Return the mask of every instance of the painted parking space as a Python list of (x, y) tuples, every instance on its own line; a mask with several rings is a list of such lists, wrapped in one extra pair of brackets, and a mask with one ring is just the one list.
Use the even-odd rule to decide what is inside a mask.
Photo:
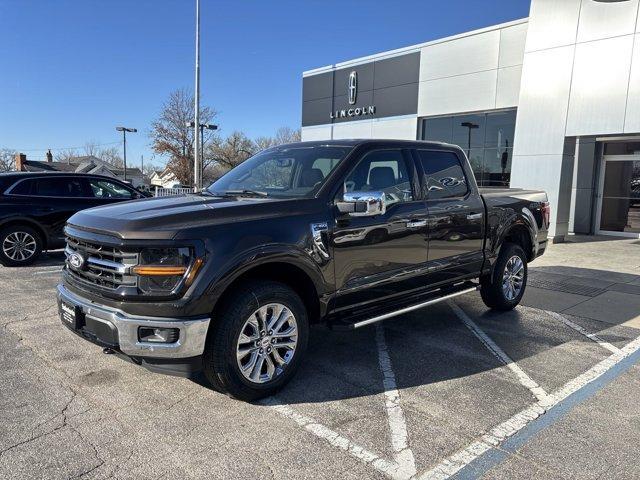
[[(590, 386), (605, 389), (599, 382), (635, 359), (640, 331), (632, 327), (528, 307), (506, 314), (489, 313), (475, 294), (462, 297), (453, 304), (442, 304), (352, 332), (337, 332), (314, 327), (306, 361), (295, 380), (277, 396), (254, 405), (234, 401), (190, 380), (156, 375), (111, 356), (101, 354), (99, 348), (75, 338), (60, 325), (53, 298), (56, 275), (33, 275), (38, 271), (54, 270), (52, 265), (0, 272), (0, 285), (12, 286), (0, 300), (2, 348), (0, 381), (8, 387), (0, 400), (0, 476), (26, 478), (83, 476), (87, 478), (154, 476), (173, 478), (250, 478), (288, 475), (298, 478), (458, 478), (496, 477), (507, 467), (533, 473), (537, 469), (512, 455), (495, 456), (516, 439), (525, 445), (539, 437), (524, 434)], [(155, 452), (164, 462), (149, 457), (148, 451)], [(559, 421), (572, 413), (568, 408)], [(575, 408), (585, 408), (575, 400)]]

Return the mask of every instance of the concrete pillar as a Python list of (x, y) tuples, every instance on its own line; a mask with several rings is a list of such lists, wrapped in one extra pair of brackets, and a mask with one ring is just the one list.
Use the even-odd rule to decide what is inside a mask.
[(543, 190), (547, 192), (551, 208), (551, 222), (549, 234), (553, 241), (563, 241), (569, 230), (569, 220), (576, 139), (565, 135), (572, 71), (574, 46), (569, 46), (525, 53), (515, 133), (511, 180), (511, 186)]
[(598, 163), (602, 155), (601, 144), (596, 143), (595, 137), (582, 137), (578, 139), (572, 184), (571, 205), (569, 232), (583, 234), (592, 234), (595, 230), (594, 222), (596, 205)]

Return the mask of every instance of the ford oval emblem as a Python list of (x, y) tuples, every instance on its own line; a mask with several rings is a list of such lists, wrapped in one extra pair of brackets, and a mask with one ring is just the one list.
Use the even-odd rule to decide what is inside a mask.
[(75, 269), (80, 269), (84, 266), (85, 260), (80, 254), (76, 253), (71, 253), (68, 258), (68, 262), (71, 267)]

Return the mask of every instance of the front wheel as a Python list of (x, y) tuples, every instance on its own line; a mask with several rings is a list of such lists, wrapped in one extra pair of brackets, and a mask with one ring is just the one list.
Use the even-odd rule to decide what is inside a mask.
[(482, 298), (487, 307), (497, 310), (506, 311), (515, 308), (520, 302), (524, 294), (526, 286), (528, 273), (526, 256), (523, 249), (519, 245), (511, 243), (505, 243), (502, 248), (494, 267), (493, 274), (480, 279), (481, 288), (480, 290)]
[(208, 338), (204, 356), (204, 374), (215, 389), (240, 400), (251, 401), (272, 395), (285, 385), (294, 375), (306, 350), (308, 335), (308, 318), (304, 304), (296, 292), (284, 284), (268, 281), (252, 281), (226, 301), (218, 316), (211, 319), (214, 323)]

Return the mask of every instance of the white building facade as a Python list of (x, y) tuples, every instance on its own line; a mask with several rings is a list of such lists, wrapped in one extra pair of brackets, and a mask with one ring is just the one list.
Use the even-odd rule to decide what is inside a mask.
[(640, 0), (532, 0), (529, 18), (304, 72), (303, 83), (302, 140), (353, 138), (393, 138), (435, 140), (458, 144), (467, 152), (480, 185), (546, 189), (552, 206), (551, 235), (559, 242), (569, 233), (608, 234), (640, 237)]

